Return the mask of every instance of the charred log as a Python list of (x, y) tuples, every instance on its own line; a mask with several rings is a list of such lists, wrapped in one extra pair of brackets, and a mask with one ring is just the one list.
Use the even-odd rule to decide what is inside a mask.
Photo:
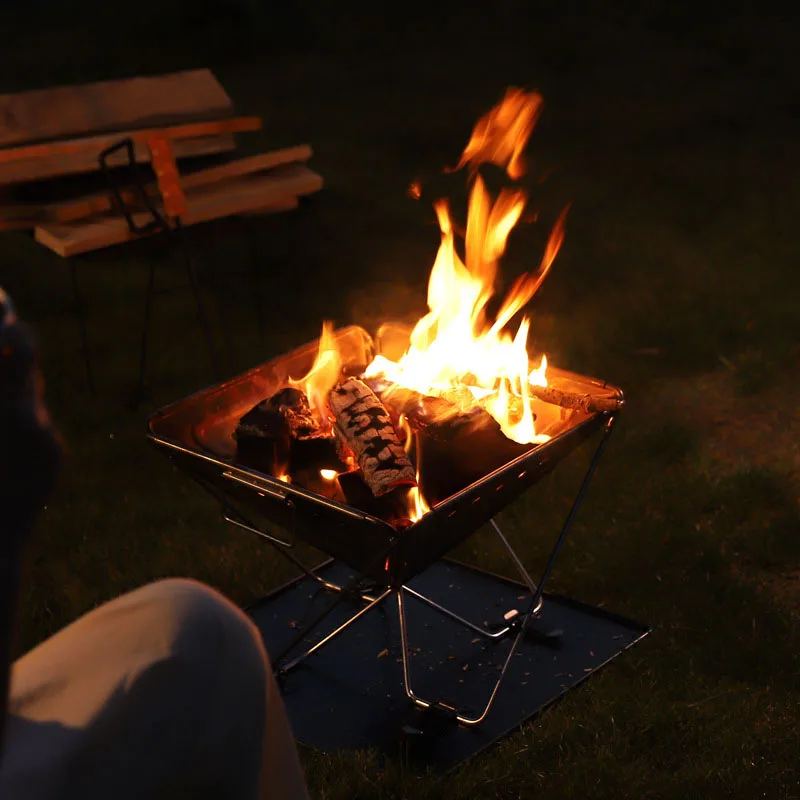
[[(464, 403), (460, 404), (446, 397), (426, 395), (381, 379), (371, 379), (367, 382), (390, 413), (396, 425), (400, 416), (405, 417), (414, 431), (426, 430), (430, 435), (447, 437), (462, 429), (471, 430), (496, 424), (490, 414), (480, 406), (475, 403), (470, 392), (472, 407)], [(466, 405), (468, 410), (463, 410), (462, 405)]]
[(237, 459), (240, 463), (270, 474), (278, 475), (312, 469), (328, 468), (341, 469), (342, 464), (335, 434), (332, 430), (324, 430), (310, 407), (305, 392), (287, 386), (249, 410), (240, 420), (234, 433), (237, 444)]
[(346, 503), (388, 523), (398, 530), (404, 529), (412, 525), (409, 515), (408, 486), (400, 487), (379, 496), (375, 495), (364, 479), (363, 473), (359, 470), (339, 474), (338, 482)]
[(376, 498), (398, 487), (416, 485), (415, 470), (398, 438), (397, 432), (388, 411), (367, 384), (357, 378), (350, 378), (335, 387), (329, 395), (329, 403), (335, 419), (337, 430), (347, 446), (352, 450), (363, 475), (364, 480)]
[(429, 427), (417, 433), (419, 480), (420, 489), (430, 505), (434, 505), (450, 497), (534, 448), (535, 444), (519, 444), (506, 437), (497, 422), (487, 413), (480, 416), (480, 424), (454, 423)]
[(416, 391), (382, 379), (369, 379), (365, 381), (389, 412), (394, 421), (403, 415), (415, 429), (425, 428), (429, 426), (450, 421), (464, 414), (458, 406), (446, 398), (422, 394)]

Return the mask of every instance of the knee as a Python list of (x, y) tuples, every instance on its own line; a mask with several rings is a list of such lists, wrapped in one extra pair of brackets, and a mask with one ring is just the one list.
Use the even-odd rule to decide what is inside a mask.
[(246, 615), (230, 601), (217, 591), (199, 582), (188, 579), (167, 579), (158, 581), (140, 590), (144, 594), (158, 627), (166, 635), (173, 658), (193, 664), (196, 668), (201, 665), (213, 672), (224, 673), (237, 683), (250, 679), (262, 681), (269, 665), (259, 632)]

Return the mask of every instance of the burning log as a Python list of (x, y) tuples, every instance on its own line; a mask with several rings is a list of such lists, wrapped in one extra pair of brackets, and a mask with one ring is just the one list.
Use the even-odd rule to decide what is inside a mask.
[[(455, 392), (447, 397), (426, 395), (390, 382), (382, 378), (378, 379), (373, 378), (366, 381), (389, 412), (396, 425), (402, 415), (414, 430), (423, 431), (436, 436), (448, 437), (461, 430), (473, 430), (488, 426), (497, 428), (497, 424), (488, 412), (478, 404), (474, 404), (469, 410), (461, 410), (467, 403), (458, 403), (466, 398), (463, 394), (456, 395)], [(464, 392), (468, 393), (473, 403), (476, 401), (465, 387)]]
[(584, 393), (578, 393), (553, 387), (531, 386), (531, 395), (542, 401), (568, 409), (579, 410), (589, 414), (600, 412), (619, 411), (624, 406), (624, 401), (620, 397), (595, 395)]
[(364, 381), (379, 399), (389, 412), (395, 424), (401, 415), (407, 418), (414, 428), (423, 428), (436, 423), (451, 419), (461, 413), (458, 407), (447, 399), (422, 394), (418, 392), (381, 379), (369, 379)]
[(365, 481), (376, 498), (400, 486), (416, 486), (416, 472), (400, 442), (388, 411), (367, 384), (357, 378), (349, 378), (335, 387), (329, 394), (329, 403), (336, 421), (336, 428), (347, 446), (353, 451)]
[[(503, 433), (500, 426), (485, 409), (478, 405), (465, 412), (453, 401), (442, 397), (425, 395), (390, 382), (381, 376), (366, 381), (389, 411), (396, 417), (403, 415), (415, 433), (416, 462), (419, 469), (418, 479), (421, 492), (429, 503), (437, 503), (452, 495), (530, 449), (530, 445), (520, 445), (508, 439)], [(357, 488), (351, 481), (344, 493), (354, 493)], [(374, 510), (375, 516), (383, 516)]]
[(337, 479), (346, 503), (376, 517), (385, 521), (397, 530), (401, 530), (410, 526), (412, 522), (409, 516), (410, 507), (406, 493), (411, 490), (407, 487), (385, 493), (379, 497), (375, 496), (365, 480), (361, 470), (355, 470), (340, 474)]
[(310, 468), (333, 467), (341, 469), (342, 465), (334, 432), (330, 430), (324, 430), (312, 411), (305, 393), (295, 388), (287, 387), (255, 406), (240, 419), (234, 434), (237, 442), (237, 459), (241, 462), (267, 473), (282, 474)]

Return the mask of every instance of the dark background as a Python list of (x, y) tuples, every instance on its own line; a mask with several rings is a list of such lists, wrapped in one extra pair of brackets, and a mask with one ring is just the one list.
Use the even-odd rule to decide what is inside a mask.
[[(255, 242), (240, 220), (221, 221), (191, 230), (209, 296), (222, 297), (233, 329), (231, 375), (317, 336), (322, 319), (373, 327), (387, 316), (414, 319), (425, 310), (425, 284), (439, 241), (430, 200), (445, 192), (463, 209), (463, 176), (441, 175), (442, 167), (455, 163), (475, 122), (512, 84), (542, 91), (546, 107), (528, 148), (531, 170), (525, 180), (540, 221), (515, 230), (503, 268), (504, 282), (537, 265), (550, 225), (567, 202), (572, 202), (563, 250), (531, 307), (533, 345), (558, 365), (622, 385), (629, 403), (553, 579), (553, 589), (654, 625), (654, 634), (584, 687), (443, 785), (411, 777), (397, 764), (380, 765), (372, 756), (306, 756), (312, 792), (322, 797), (524, 797), (796, 797), (800, 421), (797, 403), (800, 350), (797, 143), (800, 130), (800, 60), (795, 56), (799, 13), (762, 3), (588, 2), (403, 3), (384, 7), (327, 3), (167, 2), (130, 5), (38, 2), (3, 11), (0, 92), (211, 66), (242, 113), (263, 115), (264, 131), (241, 139), (242, 153), (308, 141), (326, 188), (296, 212), (257, 220)], [(167, 283), (180, 283), (180, 254), (155, 241), (139, 242), (79, 259), (99, 382), (96, 396), (86, 390), (67, 264), (21, 232), (0, 238), (0, 280), (38, 330), (53, 415), (70, 443), (70, 467), (43, 518), (30, 560), (20, 643), (27, 648), (102, 601), (164, 574), (197, 576), (245, 604), (293, 575), (269, 550), (221, 525), (214, 504), (149, 448), (144, 436), (147, 413), (214, 382), (187, 294), (165, 297), (156, 308), (150, 396), (138, 410), (128, 403), (136, 373), (147, 264), (156, 259)], [(565, 465), (502, 515), (501, 523), (525, 560), (541, 559), (583, 464)], [(458, 554), (484, 568), (509, 571), (493, 539), (481, 531)], [(258, 331), (252, 309), (252, 263), (258, 267), (265, 332)], [(414, 178), (423, 178), (422, 202), (405, 196)]]

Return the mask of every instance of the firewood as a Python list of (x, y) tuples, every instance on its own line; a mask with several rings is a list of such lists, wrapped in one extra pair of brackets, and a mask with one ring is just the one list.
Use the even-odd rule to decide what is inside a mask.
[[(0, 164), (0, 185), (22, 183), (79, 174), (96, 172), (99, 168), (98, 151), (89, 148), (68, 155), (60, 154), (32, 158)], [(173, 141), (174, 156), (179, 159), (227, 153), (236, 150), (236, 141), (233, 135), (227, 133)], [(134, 142), (134, 156), (137, 163), (149, 162), (149, 152), (144, 142)], [(121, 167), (127, 165), (127, 153), (120, 151), (109, 157), (109, 167)]]
[(343, 468), (337, 448), (337, 440), (332, 430), (324, 430), (311, 409), (305, 394), (297, 389), (288, 387), (282, 389), (248, 411), (239, 421), (234, 434), (237, 444), (237, 459), (243, 464), (273, 474), (289, 474), (306, 469)]
[(520, 444), (508, 438), (494, 418), (482, 408), (479, 414), (469, 415), (465, 423), (457, 416), (452, 422), (429, 426), (417, 434), (417, 444), (420, 490), (430, 506), (441, 502), (507, 464), (537, 446), (532, 444)]
[(334, 416), (339, 434), (354, 453), (366, 483), (377, 498), (398, 487), (416, 485), (415, 470), (399, 440), (397, 433), (387, 410), (367, 384), (356, 378), (350, 378), (334, 387), (329, 396), (329, 404)]
[[(306, 161), (313, 155), (309, 145), (301, 145), (235, 160), (216, 166), (181, 175), (181, 186), (189, 196), (194, 189), (216, 185), (222, 182), (257, 173), (262, 173), (287, 164)], [(105, 191), (51, 204), (44, 207), (43, 211), (50, 222), (60, 223), (73, 222), (93, 215), (115, 210), (113, 200), (109, 192)], [(130, 206), (139, 202), (137, 194), (129, 190), (122, 190), (122, 198)], [(149, 183), (145, 190), (153, 198), (158, 198), (157, 186)]]
[(380, 378), (371, 378), (364, 381), (389, 411), (395, 425), (400, 416), (404, 416), (414, 428), (422, 428), (452, 418), (460, 413), (458, 407), (446, 399), (423, 394)]
[(130, 130), (112, 134), (106, 134), (0, 149), (0, 163), (4, 164), (54, 156), (66, 156), (89, 151), (96, 154), (126, 138), (131, 138), (135, 144), (144, 145), (153, 134), (162, 133), (172, 140), (193, 139), (227, 133), (238, 133), (255, 131), (261, 129), (262, 123), (260, 117), (236, 117), (232, 118), (173, 125), (162, 128), (151, 128)]
[(602, 412), (614, 412), (622, 409), (624, 402), (620, 397), (596, 395), (585, 393), (579, 393), (553, 387), (531, 386), (531, 394), (539, 400), (568, 409), (583, 411), (588, 414)]
[(408, 528), (412, 524), (409, 515), (411, 505), (408, 499), (409, 486), (404, 486), (388, 492), (379, 497), (375, 496), (365, 481), (361, 470), (343, 472), (338, 477), (338, 482), (344, 501), (348, 505), (363, 511), (388, 523), (397, 530)]
[(211, 71), (206, 68), (167, 74), (142, 76), (74, 85), (56, 86), (13, 94), (0, 95), (0, 147), (5, 148), (33, 143), (135, 128), (161, 126), (232, 116), (234, 112), (233, 102)]
[[(426, 395), (390, 382), (382, 378), (370, 378), (366, 382), (389, 411), (395, 425), (403, 415), (413, 430), (426, 430), (432, 435), (449, 436), (466, 426), (473, 428), (493, 423), (493, 419), (487, 411), (477, 404), (467, 410), (463, 410), (456, 402), (443, 396)], [(463, 397), (453, 392), (452, 397), (463, 400)]]
[[(296, 164), (278, 168), (261, 176), (240, 179), (187, 196), (187, 211), (181, 222), (186, 226), (256, 210), (263, 211), (267, 209), (277, 211), (297, 207), (297, 197), (319, 191), (323, 182), (321, 176), (306, 167)], [(68, 257), (140, 238), (139, 234), (132, 233), (125, 218), (103, 216), (80, 222), (58, 225), (39, 225), (35, 230), (34, 236), (37, 241), (63, 257)], [(152, 218), (149, 212), (134, 212), (133, 220), (141, 224)]]

